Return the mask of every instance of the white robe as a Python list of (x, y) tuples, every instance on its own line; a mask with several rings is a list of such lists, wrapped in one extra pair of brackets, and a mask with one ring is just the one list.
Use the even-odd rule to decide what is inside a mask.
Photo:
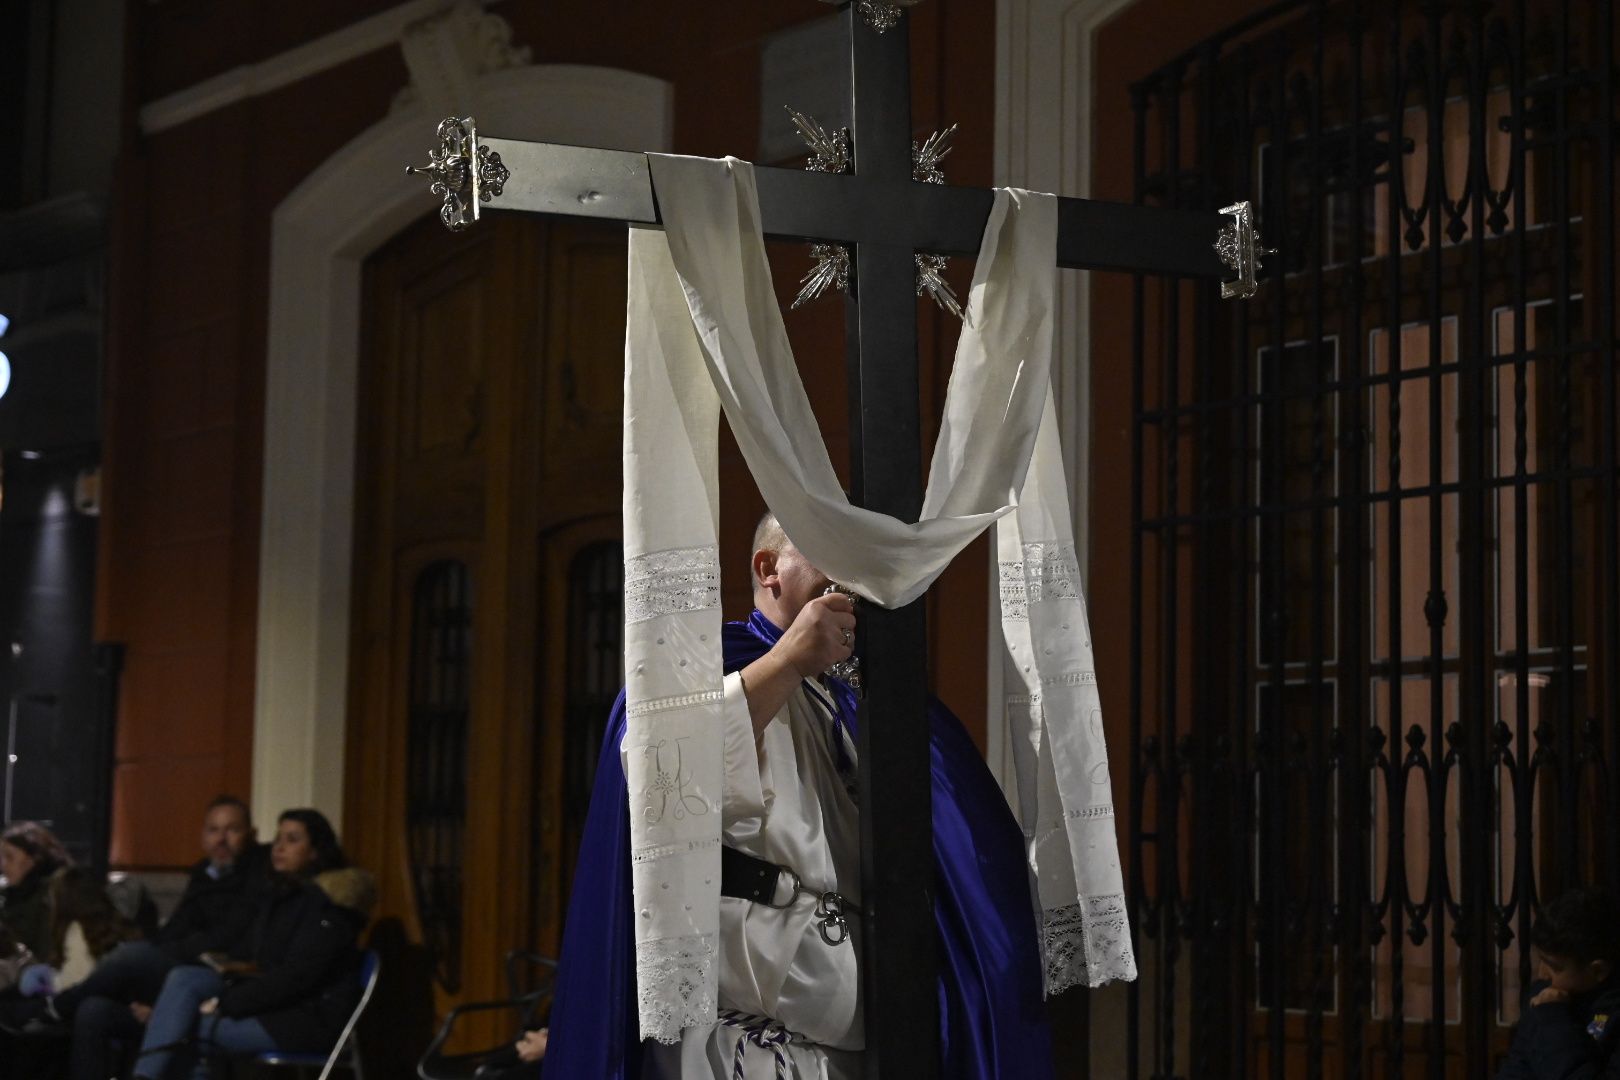
[[(841, 776), (834, 740), (842, 741), (846, 758), (853, 766), (856, 748), (834, 723), (826, 705), (802, 684), (764, 730), (758, 753), (739, 674), (728, 675), (724, 683), (724, 780), (722, 814), (724, 844), (796, 871), (809, 893), (836, 891), (860, 906), (859, 815), (853, 793), (854, 771)], [(774, 1020), (791, 1034), (784, 1050), (795, 1080), (859, 1080), (864, 1043), (859, 972), (859, 915), (847, 915), (851, 939), (831, 946), (820, 935), (816, 896), (800, 894), (784, 909), (723, 896), (719, 916), (719, 1008)], [(661, 1080), (732, 1079), (741, 1028), (723, 1023), (685, 1029), (678, 1045), (648, 1044), (647, 1075)], [(755, 1044), (742, 1050), (746, 1080), (778, 1080), (776, 1051)], [(783, 886), (775, 900), (787, 900)]]

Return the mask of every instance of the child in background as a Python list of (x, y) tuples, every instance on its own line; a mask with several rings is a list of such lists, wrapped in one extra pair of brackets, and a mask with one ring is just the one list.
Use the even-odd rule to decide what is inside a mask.
[(1497, 1080), (1620, 1080), (1620, 943), (1620, 909), (1614, 895), (1603, 889), (1579, 888), (1568, 891), (1544, 908), (1531, 936), (1538, 956), (1538, 979), (1530, 988), (1530, 998)]

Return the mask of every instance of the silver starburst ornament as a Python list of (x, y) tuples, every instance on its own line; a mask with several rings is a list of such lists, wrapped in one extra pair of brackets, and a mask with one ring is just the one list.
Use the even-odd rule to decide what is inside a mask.
[(945, 184), (945, 177), (940, 165), (953, 149), (951, 142), (958, 128), (955, 123), (943, 130), (933, 133), (920, 145), (912, 143), (913, 177), (915, 181), (934, 184)]
[(840, 128), (830, 133), (816, 120), (787, 106), (787, 111), (795, 126), (811, 151), (811, 155), (805, 167), (807, 171), (831, 173), (845, 173), (849, 171), (851, 157), (850, 150), (850, 136), (848, 128)]
[[(953, 124), (942, 131), (933, 132), (921, 145), (912, 143), (913, 179), (918, 182), (943, 185), (945, 180), (941, 164), (951, 151), (953, 138), (959, 125)], [(918, 254), (915, 258), (917, 269), (916, 290), (918, 296), (926, 294), (932, 297), (938, 306), (960, 320), (962, 316), (960, 305), (953, 291), (943, 275), (947, 260), (946, 256), (934, 254)]]
[(943, 275), (947, 260), (946, 256), (935, 254), (919, 254), (915, 256), (917, 268), (916, 292), (918, 296), (929, 294), (939, 307), (961, 320), (963, 314), (955, 294)]
[(811, 249), (811, 255), (816, 264), (801, 278), (801, 288), (789, 309), (796, 309), (804, 304), (816, 299), (830, 287), (846, 293), (849, 286), (850, 259), (848, 248), (840, 244), (814, 244)]
[[(794, 310), (818, 298), (831, 288), (848, 292), (851, 261), (848, 246), (834, 243), (812, 245), (811, 254), (814, 264), (801, 279), (800, 288), (790, 308)], [(829, 133), (817, 120), (788, 107), (787, 112), (812, 153), (805, 167), (809, 171), (840, 173), (848, 172), (851, 158), (848, 128)], [(915, 261), (917, 269), (916, 290), (918, 297), (927, 294), (944, 310), (961, 320), (962, 311), (954, 291), (944, 276), (947, 257), (935, 254), (916, 254)], [(933, 132), (922, 144), (912, 144), (913, 178), (917, 182), (943, 184), (945, 179), (941, 164), (951, 151), (957, 125), (953, 124), (942, 131)]]
[[(789, 107), (787, 112), (811, 152), (805, 168), (809, 171), (832, 173), (848, 173), (851, 164), (850, 138), (848, 128), (840, 128), (830, 133), (816, 120)], [(814, 264), (801, 280), (800, 289), (790, 308), (795, 309), (819, 297), (830, 287), (846, 293), (849, 286), (850, 256), (848, 248), (840, 244), (814, 244), (810, 250)]]

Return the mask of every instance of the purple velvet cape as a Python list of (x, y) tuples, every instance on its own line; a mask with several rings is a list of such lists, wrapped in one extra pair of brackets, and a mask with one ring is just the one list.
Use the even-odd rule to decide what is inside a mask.
[[(930, 698), (930, 738), (936, 889), (935, 918), (940, 948), (939, 998), (942, 1076), (954, 1080), (973, 1078), (1039, 1079), (1052, 1077), (1050, 1038), (1042, 992), (1042, 972), (1021, 833), (1001, 791), (957, 717)], [(544, 1075), (555, 1080), (640, 1080), (642, 1051), (638, 1028), (627, 790), (618, 750), (626, 729), (622, 691), (611, 714), (599, 760), (563, 936)], [(756, 610), (747, 621), (724, 626), (724, 667), (728, 673), (746, 666), (772, 647), (782, 632)], [(836, 722), (855, 732), (855, 701), (847, 687), (835, 683)]]

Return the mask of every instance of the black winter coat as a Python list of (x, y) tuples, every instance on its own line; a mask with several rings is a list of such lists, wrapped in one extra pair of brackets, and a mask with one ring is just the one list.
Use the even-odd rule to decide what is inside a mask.
[(217, 880), (208, 873), (209, 860), (204, 859), (192, 867), (185, 890), (174, 912), (153, 937), (153, 941), (178, 962), (192, 962), (204, 951), (227, 948), (249, 931), (268, 885), (269, 845), (261, 844), (248, 849), (229, 873)]
[(47, 886), (52, 870), (37, 867), (18, 882), (9, 884), (0, 890), (0, 922), (4, 922), (18, 941), (28, 948), (36, 960), (43, 961), (50, 951), (50, 910)]
[[(273, 886), (250, 931), (231, 951), (234, 958), (254, 963), (259, 973), (232, 979), (219, 997), (218, 1012), (230, 1018), (256, 1017), (280, 1049), (297, 1052), (321, 1052), (331, 1049), (360, 998), (358, 938), (367, 921), (366, 914), (334, 900), (320, 883), (282, 883)], [(329, 872), (319, 879), (330, 888), (333, 875), (365, 874), (362, 870)]]
[[(1509, 1051), (1496, 1080), (1620, 1080), (1620, 979), (1612, 979), (1592, 992), (1566, 1002), (1526, 1006)], [(1548, 985), (1545, 981), (1531, 985), (1526, 1001)]]

